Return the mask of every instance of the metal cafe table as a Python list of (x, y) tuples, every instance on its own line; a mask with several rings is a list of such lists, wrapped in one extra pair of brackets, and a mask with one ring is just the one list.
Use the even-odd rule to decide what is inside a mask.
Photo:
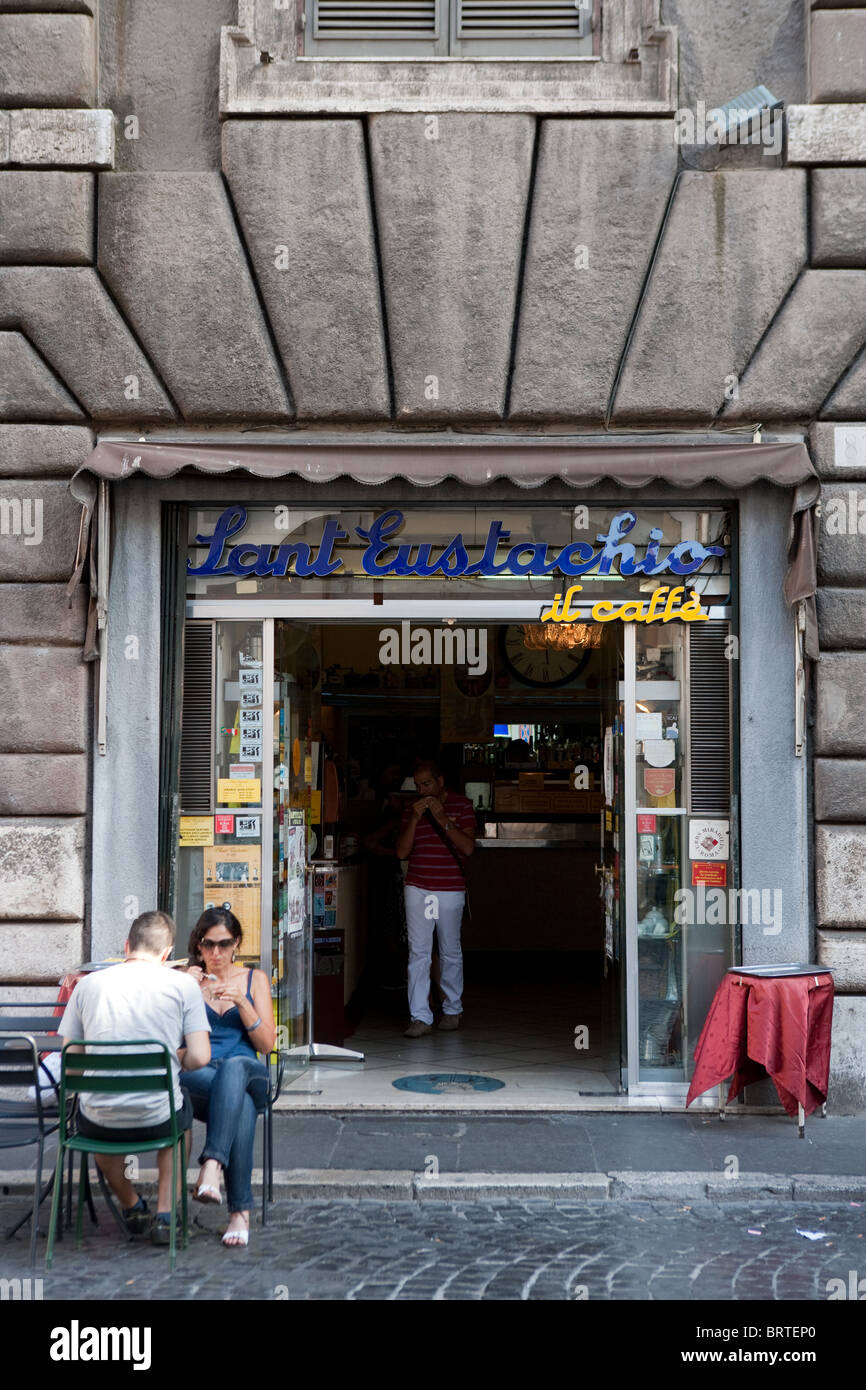
[(695, 1066), (685, 1106), (707, 1090), (719, 1085), (721, 1120), (725, 1116), (724, 1080), (732, 1077), (726, 1102), (730, 1102), (747, 1086), (771, 1077), (786, 1113), (797, 1116), (800, 1138), (805, 1136), (805, 1118), (819, 1106), (826, 1115), (834, 991), (832, 972), (828, 967), (806, 964), (783, 964), (771, 966), (730, 967), (717, 990), (695, 1050)]

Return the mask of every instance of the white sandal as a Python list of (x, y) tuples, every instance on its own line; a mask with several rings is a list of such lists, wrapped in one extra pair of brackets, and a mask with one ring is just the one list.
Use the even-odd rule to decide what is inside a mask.
[(249, 1216), (246, 1217), (247, 1224), (246, 1229), (226, 1231), (222, 1237), (221, 1243), (227, 1248), (242, 1248), (247, 1246), (249, 1242)]

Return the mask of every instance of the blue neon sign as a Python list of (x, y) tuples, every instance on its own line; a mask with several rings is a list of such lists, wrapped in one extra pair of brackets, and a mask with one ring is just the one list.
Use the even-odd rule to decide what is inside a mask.
[[(726, 555), (724, 546), (706, 546), (694, 539), (682, 540), (662, 555), (663, 531), (653, 526), (643, 558), (637, 558), (635, 545), (625, 539), (637, 524), (637, 514), (626, 510), (614, 516), (607, 534), (597, 534), (598, 547), (587, 541), (570, 542), (557, 551), (545, 542), (523, 541), (509, 547), (511, 534), (499, 520), (490, 523), (481, 558), (472, 562), (461, 532), (446, 542), (397, 542), (405, 517), (399, 509), (389, 509), (378, 516), (368, 529), (354, 527), (355, 534), (366, 544), (360, 556), (363, 572), (372, 577), (492, 577), (497, 575), (544, 576), (558, 573), (569, 578), (595, 571), (600, 577), (619, 572), (622, 576), (672, 574), (684, 576), (697, 572), (709, 559)], [(227, 545), (243, 531), (247, 521), (247, 509), (235, 504), (220, 514), (212, 535), (198, 535), (195, 542), (209, 547), (201, 566), (186, 562), (189, 577), (284, 577), (290, 572), (299, 577), (327, 578), (343, 569), (343, 560), (333, 554), (336, 545), (350, 536), (334, 519), (326, 520), (318, 544), (302, 541), (233, 544), (223, 560)]]

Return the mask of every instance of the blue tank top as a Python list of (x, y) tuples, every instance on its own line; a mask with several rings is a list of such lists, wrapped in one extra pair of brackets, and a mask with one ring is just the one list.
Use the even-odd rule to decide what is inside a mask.
[[(210, 1036), (212, 1061), (224, 1059), (237, 1055), (246, 1055), (256, 1057), (256, 1051), (242, 1022), (238, 1006), (234, 1006), (221, 1015), (206, 1004), (206, 1015), (211, 1028)], [(253, 970), (249, 969), (248, 976), (247, 999), (253, 1004), (251, 989)]]

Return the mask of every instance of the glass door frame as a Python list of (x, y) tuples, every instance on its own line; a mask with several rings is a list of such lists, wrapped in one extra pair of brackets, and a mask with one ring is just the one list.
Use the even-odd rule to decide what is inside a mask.
[[(355, 620), (390, 623), (404, 619), (442, 620), (443, 616), (500, 623), (538, 620), (539, 601), (386, 600), (374, 606), (369, 597), (362, 599), (318, 600), (187, 600), (186, 617), (263, 622), (263, 670), (274, 672), (274, 619), (299, 620), (331, 624)], [(635, 749), (636, 721), (636, 629), (634, 623), (623, 623), (624, 657), (621, 703), (623, 707), (624, 755), (619, 771), (623, 781), (624, 928), (624, 958), (626, 989), (625, 1030), (626, 1063), (621, 1078), (629, 1094), (683, 1096), (688, 1092), (688, 1081), (641, 1081), (638, 1037), (639, 981), (638, 977), (637, 890), (637, 799)], [(269, 796), (262, 795), (262, 843), (269, 851), (273, 843), (273, 783), (276, 753), (272, 719), (265, 722), (262, 767), (270, 766)], [(273, 873), (262, 872), (261, 926), (262, 967), (270, 977), (272, 969)], [(730, 606), (714, 606), (707, 610), (711, 619), (730, 619)], [(591, 621), (591, 603), (573, 606), (586, 621)], [(312, 951), (308, 951), (308, 975), (312, 970)], [(267, 707), (272, 707), (273, 677)], [(270, 932), (265, 932), (265, 923), (270, 921)]]

